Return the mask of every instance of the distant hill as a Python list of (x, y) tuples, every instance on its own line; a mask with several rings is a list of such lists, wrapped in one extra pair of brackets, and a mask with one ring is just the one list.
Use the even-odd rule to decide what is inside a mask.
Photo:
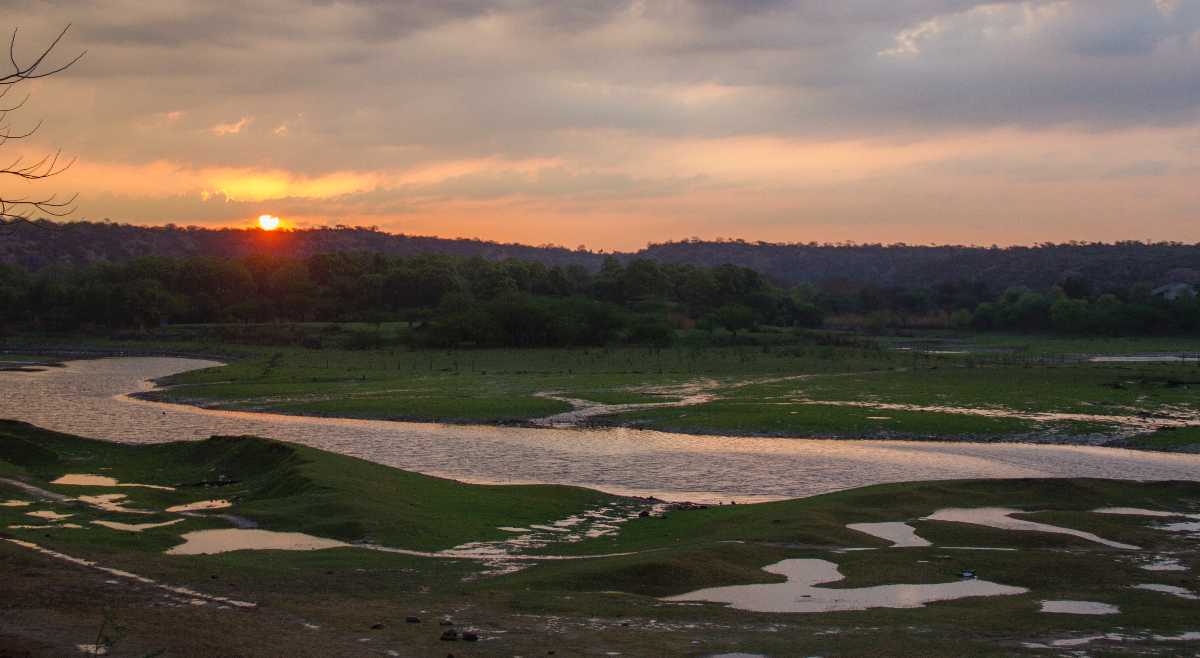
[[(736, 241), (683, 241), (650, 245), (641, 251), (611, 254), (624, 261), (636, 258), (710, 266), (730, 263), (756, 269), (781, 284), (840, 283), (921, 288), (947, 282), (982, 281), (995, 290), (1018, 285), (1044, 290), (1072, 276), (1085, 280), (1095, 289), (1124, 288), (1142, 282), (1155, 286), (1171, 283), (1200, 283), (1200, 246), (1175, 243), (1079, 243), (1000, 248), (954, 246), (784, 244)], [(533, 246), (468, 239), (451, 239), (386, 233), (368, 228), (325, 228), (269, 233), (253, 229), (201, 229), (170, 226), (150, 227), (103, 223), (79, 222), (53, 225), (53, 229), (19, 225), (0, 232), (0, 262), (38, 269), (58, 263), (117, 261), (143, 256), (244, 256), (258, 254), (284, 254), (300, 256), (341, 251), (367, 251), (403, 255), (436, 253), (492, 259), (519, 258), (559, 265), (580, 265), (593, 270), (599, 268), (608, 254), (550, 246)]]
[(298, 256), (347, 251), (364, 251), (403, 255), (438, 253), (463, 256), (478, 256), (495, 260), (514, 258), (542, 261), (548, 264), (579, 264), (598, 269), (603, 255), (557, 247), (538, 247), (470, 239), (454, 239), (390, 234), (369, 228), (347, 227), (308, 229), (267, 233), (261, 230), (228, 228), (214, 229), (172, 226), (139, 226), (111, 223), (74, 222), (58, 224), (44, 223), (48, 228), (19, 223), (0, 232), (0, 261), (36, 270), (57, 263), (87, 263), (99, 261), (119, 261), (144, 256), (248, 256), (258, 254), (283, 254)]

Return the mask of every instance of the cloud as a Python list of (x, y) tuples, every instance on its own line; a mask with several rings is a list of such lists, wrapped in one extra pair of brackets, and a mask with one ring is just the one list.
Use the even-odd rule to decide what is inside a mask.
[(209, 131), (218, 136), (224, 136), (234, 134), (239, 134), (242, 130), (253, 122), (253, 117), (248, 117), (244, 116), (235, 122), (219, 123), (211, 127)]
[[(110, 187), (101, 188), (77, 177), (70, 183), (82, 190), (110, 189), (125, 202), (85, 195), (82, 208), (91, 214), (152, 214), (134, 209), (140, 199), (164, 220), (270, 200), (321, 198), (321, 212), (343, 217), (388, 211), (411, 217), (413, 206), (454, 208), (455, 226), (476, 226), (464, 214), (494, 202), (498, 215), (512, 216), (506, 203), (538, 208), (531, 216), (552, 217), (554, 212), (614, 218), (620, 208), (637, 208), (628, 240), (676, 236), (646, 235), (642, 227), (680, 226), (676, 221), (648, 222), (648, 209), (667, 217), (760, 218), (773, 231), (785, 228), (789, 209), (798, 235), (815, 220), (806, 210), (805, 194), (829, 195), (823, 209), (857, 207), (868, 196), (919, 214), (919, 204), (897, 203), (912, 192), (962, 184), (963, 177), (1006, 181), (1005, 186), (1037, 180), (1110, 181), (1122, 173), (1164, 172), (1155, 178), (1165, 185), (1188, 159), (1175, 146), (1200, 136), (1200, 2), (1193, 0), (599, 0), (582, 4), (532, 0), (385, 2), (265, 0), (231, 10), (226, 5), (170, 0), (10, 1), (5, 14), (21, 25), (22, 43), (51, 37), (64, 23), (74, 23), (66, 48), (89, 49), (85, 61), (65, 74), (41, 81), (23, 112), (46, 119), (34, 147), (64, 147)], [(754, 203), (768, 189), (774, 210), (738, 215), (714, 196)], [(151, 170), (170, 177), (152, 190), (138, 176)], [(895, 220), (910, 227), (934, 220), (915, 216)], [(578, 223), (559, 215), (562, 231), (579, 230)], [(907, 179), (911, 170), (935, 177), (922, 183)], [(925, 213), (941, 213), (941, 204), (931, 201)], [(213, 213), (213, 221), (229, 221), (228, 212)], [(704, 197), (710, 212), (691, 201)]]

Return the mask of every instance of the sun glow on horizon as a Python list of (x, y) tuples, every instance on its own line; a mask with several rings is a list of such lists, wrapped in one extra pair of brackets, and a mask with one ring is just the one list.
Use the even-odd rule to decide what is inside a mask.
[(280, 227), (281, 221), (279, 217), (267, 214), (264, 214), (259, 216), (257, 220), (259, 228), (264, 231), (273, 231)]

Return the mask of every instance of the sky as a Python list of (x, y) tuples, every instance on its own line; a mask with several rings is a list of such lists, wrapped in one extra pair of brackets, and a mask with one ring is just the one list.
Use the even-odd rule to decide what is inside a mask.
[(31, 99), (12, 119), (17, 126), (45, 122), (33, 139), (0, 146), (4, 158), (61, 148), (77, 164), (37, 189), (80, 194), (75, 219), (208, 226), (250, 225), (259, 214), (279, 215), (287, 226), (373, 225), (392, 232), (621, 250), (690, 237), (798, 242), (825, 241), (998, 244), (1134, 239), (1200, 241), (1200, 0), (1082, 0), (977, 2), (973, 0), (735, 0), (436, 2), (262, 0), (255, 3), (119, 0), (33, 2), (0, 0), (0, 27), (18, 27), (17, 58), (31, 56), (67, 24), (73, 26), (55, 55), (62, 60), (88, 52), (71, 70), (30, 84)]

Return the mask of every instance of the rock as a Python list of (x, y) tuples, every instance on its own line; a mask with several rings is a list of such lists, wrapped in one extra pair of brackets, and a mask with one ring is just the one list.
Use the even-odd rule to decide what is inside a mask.
[(453, 629), (449, 629), (444, 631), (441, 635), (440, 639), (443, 641), (456, 641), (459, 639), (459, 635), (457, 631)]
[(384, 628), (384, 625), (381, 623), (377, 623), (370, 626), (371, 630), (380, 630)]
[(467, 632), (462, 633), (462, 640), (468, 642), (475, 642), (479, 640), (479, 637), (477, 633), (467, 631)]
[(419, 617), (413, 616), (408, 616), (404, 619), (406, 623), (413, 624), (420, 623), (421, 621)]
[(646, 518), (650, 516), (650, 512), (647, 510), (643, 510), (639, 512), (638, 517), (641, 518)]
[(444, 626), (453, 626), (454, 622), (449, 618), (444, 618), (439, 621), (439, 625)]

